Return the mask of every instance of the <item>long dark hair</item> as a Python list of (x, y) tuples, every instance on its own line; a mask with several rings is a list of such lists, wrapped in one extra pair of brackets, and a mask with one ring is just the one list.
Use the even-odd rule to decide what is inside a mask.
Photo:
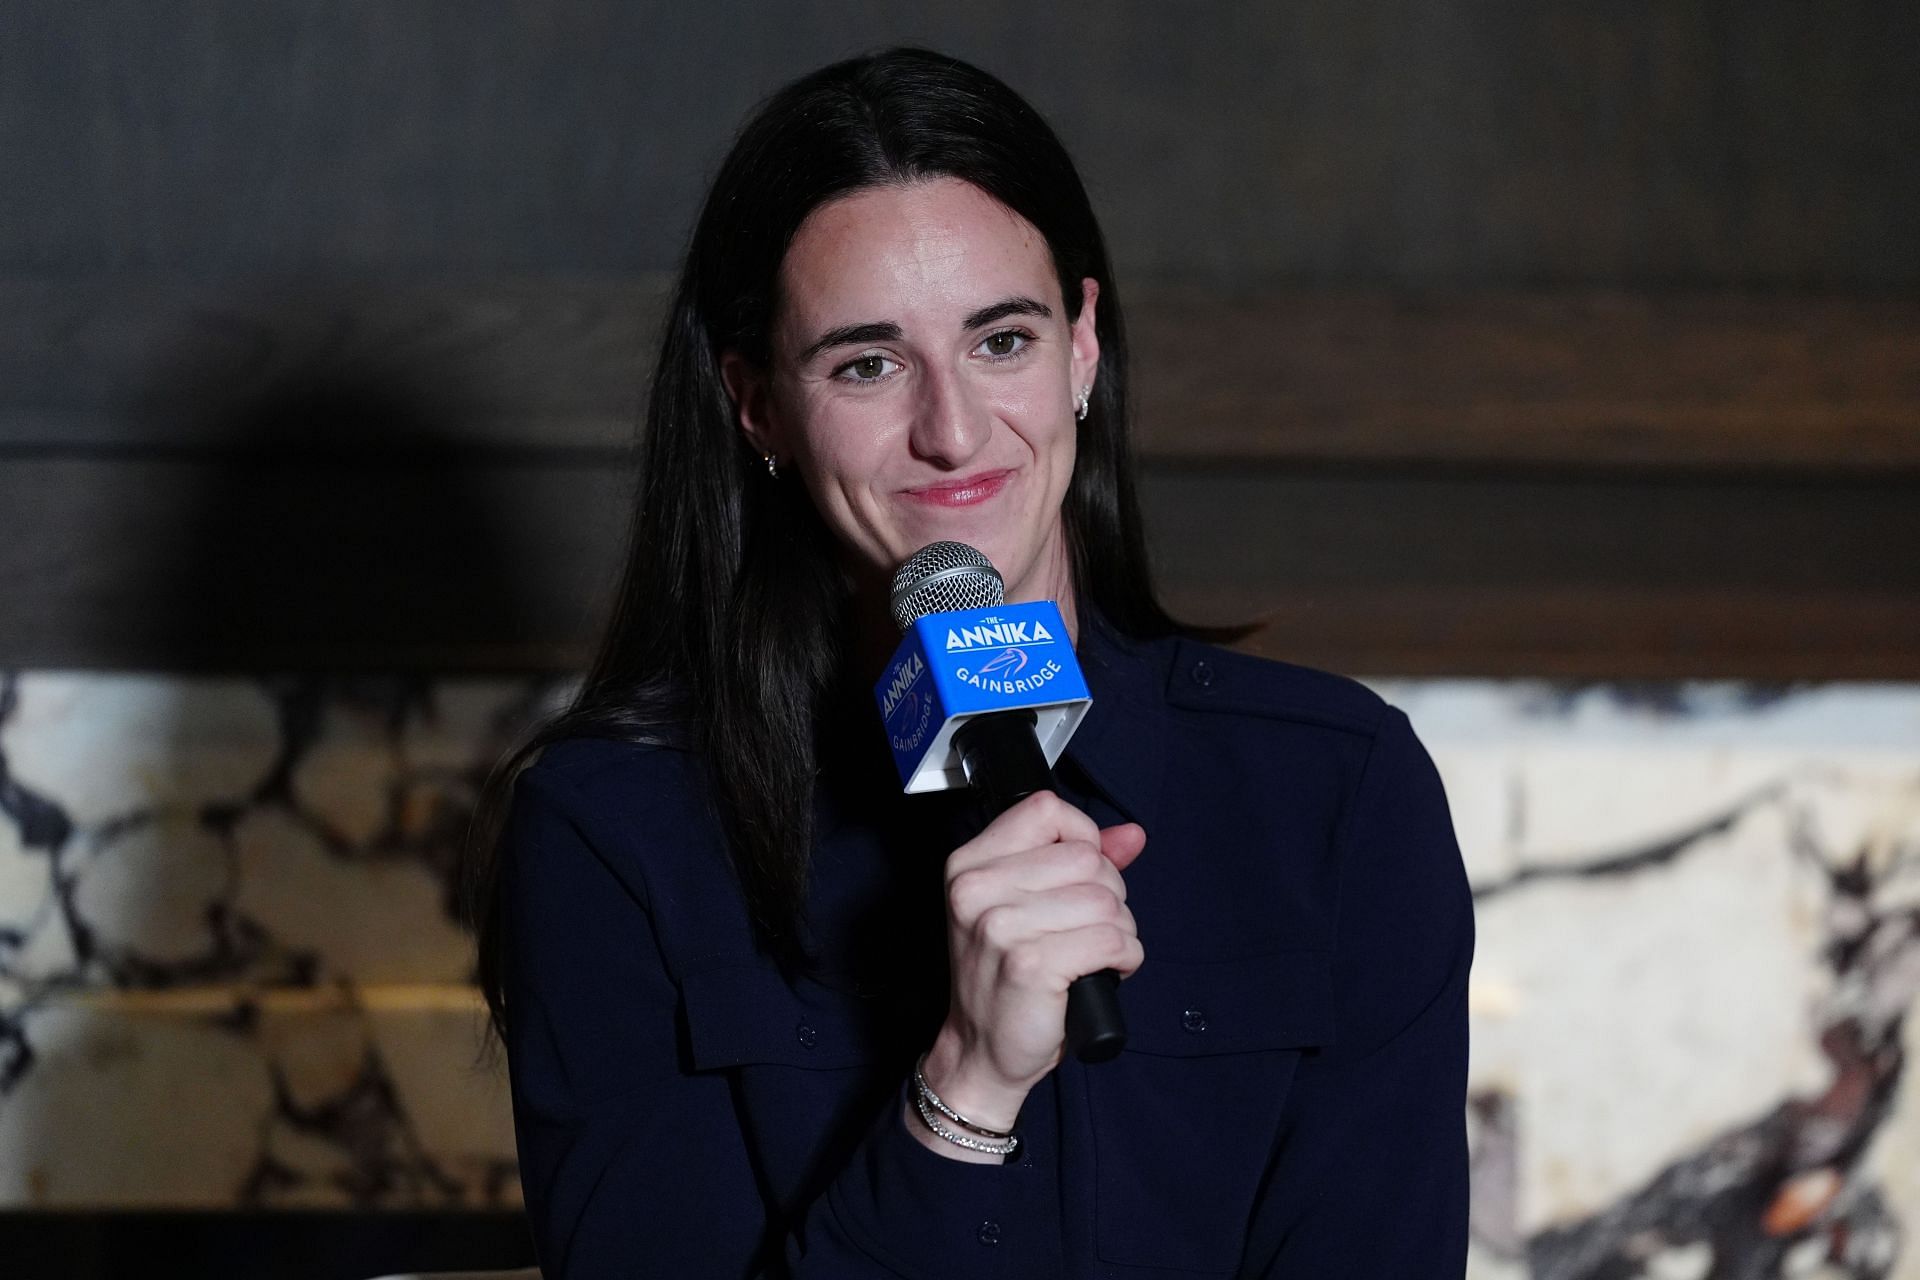
[(852, 593), (830, 535), (799, 483), (770, 482), (742, 434), (720, 376), (720, 355), (730, 348), (766, 366), (779, 266), (798, 227), (820, 205), (863, 189), (942, 176), (968, 181), (1027, 219), (1048, 241), (1069, 322), (1079, 314), (1082, 277), (1098, 280), (1099, 367), (1062, 513), (1080, 617), (1091, 606), (1124, 634), (1147, 637), (1201, 629), (1180, 627), (1160, 605), (1151, 585), (1128, 448), (1127, 355), (1120, 304), (1102, 236), (1075, 165), (1043, 119), (1002, 81), (971, 65), (925, 49), (897, 48), (832, 64), (784, 87), (753, 113), (722, 164), (699, 216), (665, 323), (647, 411), (628, 554), (611, 619), (577, 697), (499, 764), (483, 789), (467, 856), (466, 909), (478, 936), (479, 976), (497, 1030), (505, 1029), (498, 833), (516, 775), (539, 747), (572, 736), (648, 741), (680, 733), (703, 760), (740, 884), (761, 945), (785, 966), (805, 966), (805, 901), (811, 856), (817, 718), (847, 656), (841, 644)]

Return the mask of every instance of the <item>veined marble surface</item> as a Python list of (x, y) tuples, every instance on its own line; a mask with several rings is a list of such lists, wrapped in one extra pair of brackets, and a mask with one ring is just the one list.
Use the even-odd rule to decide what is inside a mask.
[(482, 780), (522, 729), (570, 690), (547, 682), (310, 678), (228, 680), (43, 672), (0, 678), (0, 1208), (291, 1206), (423, 1207), (512, 1205), (519, 1197), (503, 1072), (484, 1055), (483, 1016), (471, 982), (471, 945), (455, 922), (454, 860)]
[(1551, 1277), (1917, 1277), (1920, 1255), (1905, 1239), (1920, 1218), (1920, 1104), (1905, 1065), (1914, 1038), (1905, 1021), (1920, 986), (1920, 687), (1860, 685), (1786, 689), (1720, 684), (1559, 687), (1540, 683), (1375, 682), (1375, 687), (1406, 710), (1438, 761), (1477, 898), (1469, 1123), (1475, 1144), (1473, 1277)]
[[(1370, 680), (1408, 713), (1439, 764), (1478, 901), (1469, 1125), (1474, 1153), (1472, 1276), (1476, 1279), (1920, 1277), (1920, 1100), (1907, 1063), (1919, 1036), (1906, 1021), (1920, 987), (1920, 685), (1655, 684)], [(375, 1207), (512, 1204), (518, 1195), (502, 1073), (485, 1061), (465, 939), (451, 920), (451, 861), (481, 779), (522, 726), (569, 691), (556, 682), (401, 679), (209, 679), (32, 672), (0, 677), (0, 1207), (357, 1205)]]

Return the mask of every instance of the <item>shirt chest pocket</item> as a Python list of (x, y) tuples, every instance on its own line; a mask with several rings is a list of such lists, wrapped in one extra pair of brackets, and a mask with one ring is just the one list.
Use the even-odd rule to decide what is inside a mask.
[(775, 1199), (790, 1211), (810, 1202), (845, 1163), (904, 1074), (907, 1063), (899, 1006), (863, 998), (803, 977), (789, 982), (771, 968), (741, 965), (688, 974), (681, 981), (686, 1057), (694, 1074), (726, 1075), (742, 1129), (739, 1140), (747, 1144)]
[(884, 1012), (849, 994), (806, 979), (789, 982), (773, 969), (743, 965), (711, 969), (686, 975), (681, 981), (686, 1051), (692, 1071), (703, 1072), (758, 1065), (769, 1065), (826, 1070), (870, 1067), (883, 1058)]
[(1102, 1260), (1133, 1266), (1227, 1275), (1237, 1266), (1256, 1193), (1271, 1156), (1292, 1079), (1302, 1054), (1334, 1042), (1334, 1024), (1329, 951), (1294, 951), (1201, 962), (1152, 958), (1121, 989), (1128, 1029), (1127, 1048), (1113, 1061), (1087, 1067), (1085, 1079), (1094, 1137), (1096, 1247)]

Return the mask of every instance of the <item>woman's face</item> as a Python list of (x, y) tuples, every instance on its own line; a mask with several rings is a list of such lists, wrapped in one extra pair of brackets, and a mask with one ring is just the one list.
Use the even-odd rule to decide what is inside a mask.
[(1061, 511), (1076, 454), (1075, 396), (1093, 382), (1098, 356), (1095, 328), (1096, 281), (1083, 280), (1080, 316), (1069, 324), (1047, 243), (1035, 227), (981, 190), (955, 178), (865, 190), (821, 206), (801, 225), (782, 264), (769, 370), (758, 370), (733, 352), (723, 358), (723, 373), (744, 430), (758, 452), (775, 454), (787, 484), (795, 471), (862, 582), (882, 584), (913, 551), (934, 540), (959, 540), (985, 552), (1006, 579), (1008, 600), (1052, 598), (1072, 607)]

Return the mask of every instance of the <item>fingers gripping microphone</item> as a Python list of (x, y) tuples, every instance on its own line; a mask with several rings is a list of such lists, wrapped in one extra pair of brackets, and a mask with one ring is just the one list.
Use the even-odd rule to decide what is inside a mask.
[[(891, 595), (892, 614), (906, 635), (875, 692), (907, 792), (969, 787), (988, 821), (1033, 792), (1053, 789), (1052, 767), (1091, 703), (1058, 608), (1051, 602), (1006, 605), (1002, 578), (984, 554), (960, 542), (935, 542), (914, 553), (895, 574)], [(1078, 977), (1068, 988), (1066, 1049), (1084, 1062), (1106, 1061), (1121, 1051), (1126, 1037), (1115, 970)]]

